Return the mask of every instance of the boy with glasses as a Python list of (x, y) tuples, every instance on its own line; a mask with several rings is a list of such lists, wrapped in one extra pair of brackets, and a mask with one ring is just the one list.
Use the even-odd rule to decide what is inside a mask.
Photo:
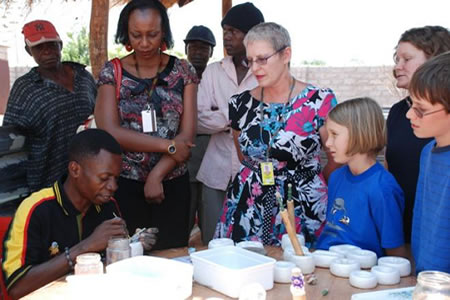
[(450, 209), (450, 75), (450, 52), (446, 52), (429, 60), (418, 69), (412, 78), (409, 89), (412, 99), (410, 108), (406, 115), (410, 121), (415, 135), (419, 138), (433, 137), (435, 139), (427, 144), (422, 151), (420, 161), (420, 166), (413, 217), (412, 236), (412, 250), (416, 265), (416, 273), (426, 270), (437, 270), (450, 273), (450, 225), (448, 213)]

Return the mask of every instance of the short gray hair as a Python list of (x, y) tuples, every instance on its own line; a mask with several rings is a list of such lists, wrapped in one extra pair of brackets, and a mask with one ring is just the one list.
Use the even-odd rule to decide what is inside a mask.
[(271, 44), (274, 50), (278, 51), (283, 48), (291, 46), (291, 41), (290, 36), (287, 30), (282, 26), (276, 23), (272, 22), (265, 22), (254, 26), (246, 35), (243, 42), (246, 48), (248, 43), (256, 41), (265, 41)]

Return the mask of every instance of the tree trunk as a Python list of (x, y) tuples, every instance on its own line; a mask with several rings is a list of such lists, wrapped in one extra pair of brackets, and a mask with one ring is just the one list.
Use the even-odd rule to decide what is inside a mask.
[(101, 68), (108, 58), (107, 51), (108, 22), (109, 8), (109, 0), (92, 0), (91, 16), (90, 21), (89, 45), (90, 59), (92, 69), (92, 73), (97, 80)]

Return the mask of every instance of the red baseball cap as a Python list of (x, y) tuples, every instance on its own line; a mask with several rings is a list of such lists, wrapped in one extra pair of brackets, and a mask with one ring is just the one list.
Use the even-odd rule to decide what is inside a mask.
[(62, 42), (53, 24), (48, 21), (42, 20), (35, 20), (24, 25), (22, 32), (24, 35), (26, 43), (28, 47), (33, 47), (40, 44), (47, 42), (57, 41), (58, 42)]

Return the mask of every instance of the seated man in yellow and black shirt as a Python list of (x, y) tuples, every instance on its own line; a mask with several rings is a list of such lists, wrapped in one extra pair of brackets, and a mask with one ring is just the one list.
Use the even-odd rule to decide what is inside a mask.
[(118, 208), (112, 197), (117, 188), (117, 182), (121, 169), (121, 148), (115, 139), (103, 130), (91, 129), (82, 132), (74, 137), (69, 147), (69, 157), (68, 174), (51, 187), (43, 189), (33, 194), (22, 202), (16, 213), (4, 240), (4, 251), (2, 269), (9, 295), (14, 299), (21, 297), (68, 273), (72, 268), (77, 255), (88, 252), (100, 252), (106, 249), (108, 240), (113, 236), (123, 236), (127, 235), (125, 222), (120, 218), (114, 216), (120, 215)]

